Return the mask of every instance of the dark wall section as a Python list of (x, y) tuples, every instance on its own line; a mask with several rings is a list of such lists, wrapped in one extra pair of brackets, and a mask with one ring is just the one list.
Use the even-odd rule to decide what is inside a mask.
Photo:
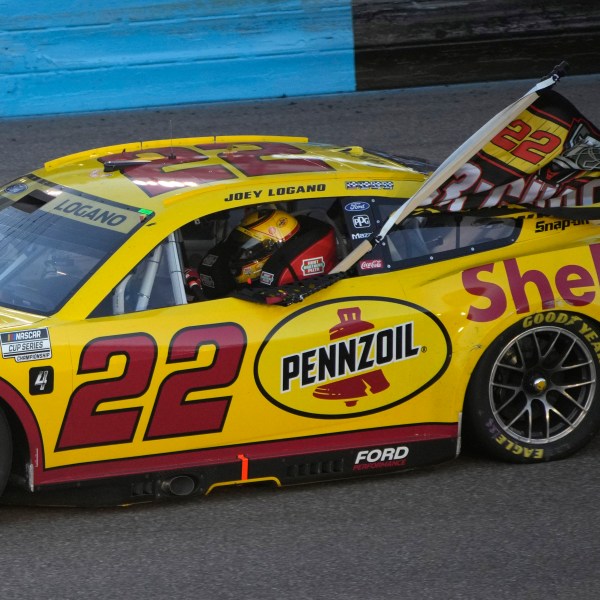
[(450, 83), (541, 77), (564, 58), (572, 65), (568, 73), (575, 75), (600, 72), (600, 2), (596, 0), (554, 0), (540, 1), (502, 0), (353, 0), (356, 76), (358, 90), (368, 90)]

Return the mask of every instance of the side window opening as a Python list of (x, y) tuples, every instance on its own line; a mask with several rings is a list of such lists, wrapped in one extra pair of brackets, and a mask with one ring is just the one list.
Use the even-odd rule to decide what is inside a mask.
[(214, 245), (225, 240), (230, 232), (243, 217), (244, 213), (243, 209), (231, 209), (193, 220), (182, 227), (179, 231), (183, 258), (185, 266), (195, 268), (199, 265), (202, 259)]
[(96, 317), (122, 314), (185, 304), (187, 303), (186, 291), (184, 285), (184, 279), (181, 243), (178, 232), (174, 232), (148, 254), (141, 262), (136, 265), (98, 306), (90, 317)]
[(335, 198), (328, 208), (319, 204), (315, 206), (307, 206), (308, 203), (302, 203), (301, 206), (292, 211), (291, 214), (296, 217), (301, 216), (307, 216), (316, 219), (325, 223), (331, 227), (334, 233), (336, 242), (336, 256), (338, 261), (344, 258), (350, 251), (350, 246), (341, 214), (338, 201)]
[[(190, 221), (172, 234), (154, 249), (119, 283), (90, 316), (108, 316), (180, 305), (224, 297), (240, 290), (249, 291), (259, 288), (276, 288), (326, 274), (357, 245), (375, 235), (399, 204), (394, 199), (378, 197), (343, 197), (281, 202), (231, 208)], [(507, 245), (516, 240), (520, 230), (520, 220), (473, 214), (438, 213), (426, 209), (410, 216), (392, 230), (383, 242), (351, 268), (349, 276), (376, 274), (416, 266)]]
[(385, 243), (387, 250), (387, 257), (393, 269), (412, 267), (501, 247), (513, 243), (520, 233), (521, 219), (510, 217), (484, 216), (474, 213), (439, 213), (425, 210), (407, 218), (391, 230)]
[[(226, 296), (237, 291), (262, 293), (265, 289), (299, 282), (328, 273), (347, 252), (346, 239), (335, 214), (336, 198), (321, 198), (313, 200), (280, 202), (245, 207), (240, 214), (229, 211), (226, 216), (228, 224), (225, 238), (217, 239), (210, 249), (205, 253), (197, 267), (204, 297), (209, 300)], [(192, 257), (190, 250), (198, 242), (186, 240), (184, 235), (187, 256)], [(217, 219), (220, 215), (211, 215), (211, 219)]]
[[(305, 201), (292, 201), (233, 208), (190, 221), (172, 234), (136, 265), (98, 306), (89, 317), (109, 316), (180, 305), (227, 296), (236, 287), (269, 286), (325, 274), (350, 251), (337, 197)], [(267, 228), (253, 230), (244, 220), (260, 211), (265, 213), (277, 211), (277, 218), (267, 224)], [(283, 244), (275, 244), (270, 248), (269, 228), (280, 228), (291, 238)], [(247, 249), (242, 252), (233, 243), (234, 238), (245, 240)], [(253, 262), (258, 264), (261, 269), (253, 273)], [(255, 262), (253, 254), (261, 254)]]

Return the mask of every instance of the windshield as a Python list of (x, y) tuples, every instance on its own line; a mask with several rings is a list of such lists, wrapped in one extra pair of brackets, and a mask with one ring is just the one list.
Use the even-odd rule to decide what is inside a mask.
[(48, 315), (57, 311), (105, 260), (120, 247), (142, 223), (152, 216), (151, 211), (141, 210), (78, 192), (40, 179), (30, 175), (0, 189), (0, 306)]

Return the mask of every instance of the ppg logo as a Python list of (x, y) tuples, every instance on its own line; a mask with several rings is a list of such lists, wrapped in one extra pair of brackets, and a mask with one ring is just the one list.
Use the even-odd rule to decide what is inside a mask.
[(361, 228), (365, 228), (370, 227), (371, 224), (369, 216), (364, 214), (360, 215), (353, 215), (352, 218), (354, 228), (358, 229)]

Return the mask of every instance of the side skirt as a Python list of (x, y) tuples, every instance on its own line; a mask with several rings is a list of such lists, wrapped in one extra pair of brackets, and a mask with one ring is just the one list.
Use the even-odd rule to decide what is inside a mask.
[(238, 455), (236, 461), (175, 470), (38, 487), (31, 493), (23, 482), (11, 481), (1, 499), (0, 503), (39, 506), (69, 506), (92, 507), (124, 505), (179, 498), (195, 495), (207, 495), (216, 487), (266, 481), (284, 486), (370, 475), (392, 473), (440, 463), (455, 458), (459, 441), (457, 426), (455, 436), (438, 439), (403, 442), (332, 451), (315, 452), (290, 456), (253, 459), (250, 452)]

